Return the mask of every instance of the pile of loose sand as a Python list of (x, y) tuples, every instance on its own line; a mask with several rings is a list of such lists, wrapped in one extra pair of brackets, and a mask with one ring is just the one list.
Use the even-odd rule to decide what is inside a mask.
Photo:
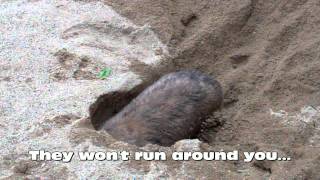
[[(217, 148), (223, 145), (227, 145), (236, 148), (240, 146), (255, 149), (275, 149), (290, 153), (295, 157), (293, 162), (285, 163), (273, 163), (267, 167), (260, 168), (262, 176), (278, 179), (290, 175), (289, 179), (294, 177), (312, 179), (320, 176), (316, 169), (320, 167), (319, 158), (320, 147), (319, 134), (319, 117), (312, 115), (312, 122), (306, 123), (301, 118), (306, 111), (310, 113), (319, 113), (320, 91), (320, 16), (320, 3), (316, 0), (274, 0), (270, 1), (256, 0), (212, 0), (174, 0), (155, 1), (151, 0), (134, 1), (116, 0), (105, 0), (105, 3), (111, 5), (121, 14), (127, 17), (137, 24), (150, 24), (159, 35), (163, 42), (169, 46), (175, 69), (196, 68), (216, 77), (223, 85), (225, 93), (225, 103), (222, 112), (226, 121), (225, 125), (217, 132), (213, 131), (211, 135), (209, 130), (208, 134), (212, 146)], [(285, 118), (280, 118), (270, 113), (275, 111), (286, 112), (290, 114)], [(233, 171), (244, 167), (248, 168), (253, 165), (243, 165), (235, 164)], [(290, 125), (283, 122), (291, 118)], [(144, 11), (137, 11), (143, 7)], [(251, 177), (255, 177), (251, 171)]]

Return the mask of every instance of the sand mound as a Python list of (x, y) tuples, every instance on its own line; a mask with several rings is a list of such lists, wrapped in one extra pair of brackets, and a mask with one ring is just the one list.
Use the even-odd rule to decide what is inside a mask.
[[(320, 165), (317, 161), (319, 152), (319, 119), (313, 116), (313, 122), (317, 121), (317, 125), (306, 124), (299, 118), (294, 118), (289, 125), (283, 122), (283, 119), (271, 115), (273, 111), (289, 112), (290, 116), (303, 113), (306, 108), (316, 112), (320, 101), (320, 63), (319, 59), (320, 53), (319, 23), (320, 3), (316, 0), (271, 1), (253, 0), (210, 1), (206, 0), (193, 1), (189, 0), (163, 1), (144, 0), (140, 1), (117, 1), (107, 0), (106, 3), (116, 8), (120, 14), (124, 15), (138, 24), (148, 23), (160, 36), (163, 42), (169, 45), (173, 58), (173, 64), (176, 69), (195, 68), (213, 75), (223, 84), (225, 92), (225, 105), (222, 112), (227, 120), (222, 129), (212, 135), (211, 144), (216, 147), (227, 144), (236, 148), (238, 144), (251, 146), (261, 149), (268, 148), (289, 151), (295, 155), (297, 149), (301, 156), (296, 156), (296, 162), (278, 165), (263, 173), (277, 179), (281, 177), (281, 170), (286, 170), (293, 177), (302, 177), (310, 179), (320, 176), (314, 169)], [(145, 11), (139, 11), (142, 7)]]

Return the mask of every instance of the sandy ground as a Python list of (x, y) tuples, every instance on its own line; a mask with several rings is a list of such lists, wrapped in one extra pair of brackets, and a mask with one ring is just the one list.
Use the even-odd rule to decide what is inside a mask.
[[(69, 131), (56, 127), (50, 120), (55, 117), (64, 117), (74, 120), (88, 116), (89, 105), (94, 102), (95, 98), (102, 94), (113, 90), (130, 88), (141, 81), (138, 77), (127, 69), (129, 62), (139, 60), (151, 65), (162, 58), (157, 51), (161, 50), (162, 54), (166, 54), (166, 46), (162, 44), (154, 33), (146, 26), (137, 26), (119, 15), (109, 7), (101, 3), (86, 3), (70, 1), (8, 1), (0, 3), (0, 22), (1, 26), (0, 41), (0, 65), (0, 105), (1, 109), (0, 128), (1, 139), (0, 144), (1, 154), (0, 176), (5, 177), (12, 174), (11, 166), (26, 154), (29, 149), (72, 150), (68, 142)], [(105, 80), (97, 78), (99, 71), (107, 67), (112, 68), (112, 75)], [(88, 172), (77, 171), (81, 173), (78, 177), (88, 177)]]
[[(273, 0), (269, 1), (257, 0), (174, 0), (157, 1), (153, 0), (55, 1), (22, 1), (0, 1), (0, 136), (0, 177), (11, 179), (22, 177), (52, 179), (58, 176), (71, 179), (119, 179), (136, 177), (150, 179), (319, 179), (320, 159), (320, 36), (320, 3), (316, 0)], [(198, 69), (217, 78), (223, 86), (225, 94), (223, 110), (214, 114), (207, 122), (218, 120), (224, 123), (217, 127), (204, 127), (202, 136), (206, 143), (195, 140), (184, 140), (171, 147), (162, 147), (151, 145), (140, 148), (116, 141), (106, 133), (94, 131), (87, 122), (88, 108), (99, 95), (119, 89), (130, 89), (148, 77), (174, 70), (190, 68)], [(118, 151), (124, 149), (130, 151), (164, 151), (169, 153), (176, 150), (194, 151), (227, 150), (252, 151), (278, 151), (282, 156), (291, 156), (291, 161), (254, 162), (250, 163), (236, 162), (171, 162), (122, 161), (108, 162), (81, 162), (75, 159), (71, 163), (51, 162), (30, 162), (27, 152), (35, 149), (44, 149), (52, 151)], [(160, 62), (166, 62), (155, 72), (130, 68), (130, 63), (139, 61), (151, 65)], [(112, 67), (113, 74), (105, 80), (97, 79), (97, 73), (104, 67)]]

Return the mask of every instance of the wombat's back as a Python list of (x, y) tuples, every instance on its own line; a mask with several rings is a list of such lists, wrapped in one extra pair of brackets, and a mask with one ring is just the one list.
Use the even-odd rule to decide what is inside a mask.
[(131, 102), (120, 112), (104, 124), (103, 129), (109, 132), (114, 138), (121, 140), (140, 146), (144, 145), (149, 142), (166, 146), (171, 145), (177, 141), (183, 139), (195, 137), (199, 132), (202, 121), (210, 115), (213, 111), (221, 106), (223, 98), (223, 93), (219, 82), (206, 75), (194, 70), (188, 70), (168, 74), (164, 76), (147, 88)]

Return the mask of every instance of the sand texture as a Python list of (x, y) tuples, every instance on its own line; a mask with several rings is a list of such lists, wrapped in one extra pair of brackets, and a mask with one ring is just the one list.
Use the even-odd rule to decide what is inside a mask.
[[(134, 0), (55, 0), (0, 0), (0, 179), (143, 179), (303, 179), (318, 180), (320, 175), (320, 0)], [(138, 147), (117, 141), (105, 132), (95, 131), (89, 122), (89, 107), (102, 94), (122, 90), (128, 91), (137, 85), (168, 72), (182, 69), (197, 69), (216, 78), (223, 86), (224, 96), (224, 106), (219, 112), (215, 112), (204, 124), (199, 140), (183, 140), (170, 147), (162, 147), (155, 145)], [(27, 151), (42, 149), (50, 151), (163, 151), (169, 154), (175, 151), (215, 151), (219, 150), (232, 151), (275, 151), (284, 156), (291, 156), (291, 161), (250, 162), (192, 161), (179, 162), (171, 161), (80, 161), (75, 159), (68, 163), (49, 161), (37, 162), (31, 161)], [(107, 67), (112, 69), (111, 75), (105, 79), (100, 79), (97, 75), (102, 69)]]

